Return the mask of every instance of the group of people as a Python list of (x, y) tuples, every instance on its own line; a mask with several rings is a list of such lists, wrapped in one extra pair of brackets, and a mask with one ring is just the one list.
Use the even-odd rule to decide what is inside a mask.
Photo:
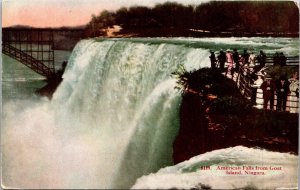
[(288, 79), (284, 76), (280, 76), (279, 80), (274, 81), (270, 76), (267, 76), (265, 82), (264, 80), (260, 86), (263, 92), (263, 109), (267, 109), (269, 103), (269, 107), (272, 111), (274, 108), (274, 99), (275, 93), (277, 98), (277, 103), (276, 110), (279, 111), (286, 111), (286, 106), (288, 95), (292, 95), (290, 97), (290, 112), (296, 112), (298, 102), (299, 94), (299, 87), (298, 72), (295, 72), (292, 77)]
[(273, 58), (274, 67), (275, 66), (286, 66), (286, 63), (287, 59), (285, 55), (284, 56), (283, 52), (279, 53), (280, 52), (276, 52)]
[[(227, 63), (227, 67), (226, 74), (231, 74), (232, 77), (235, 71), (239, 72), (240, 68), (245, 68), (250, 70), (254, 70), (256, 72), (265, 67), (267, 55), (261, 50), (260, 51), (258, 55), (255, 55), (253, 51), (248, 52), (246, 49), (240, 55), (236, 48), (232, 51), (229, 49), (226, 50), (226, 52), (221, 49), (217, 58), (214, 52), (215, 51), (210, 51), (211, 53), (210, 58), (211, 64), (211, 68), (213, 69), (218, 68), (222, 71), (226, 70), (225, 69), (225, 63)], [(287, 59), (283, 52), (279, 53), (280, 52), (276, 52), (273, 58), (274, 67), (275, 66), (285, 66), (286, 64)]]
[[(221, 71), (225, 71), (225, 63), (229, 64), (228, 65), (227, 69), (226, 74), (230, 73), (229, 74), (233, 75), (235, 71), (239, 71), (241, 67), (252, 67), (256, 69), (254, 70), (259, 70), (265, 66), (266, 60), (266, 55), (261, 49), (260, 54), (256, 56), (252, 51), (249, 54), (247, 50), (246, 50), (240, 55), (237, 50), (238, 49), (234, 49), (232, 53), (230, 49), (227, 49), (225, 53), (223, 50), (220, 50), (219, 54), (216, 58), (215, 52), (211, 51), (210, 59), (211, 61), (211, 68), (214, 69), (218, 67)], [(256, 62), (257, 59), (257, 64)]]
[[(214, 69), (219, 68), (221, 72), (225, 71), (226, 77), (229, 73), (233, 78), (234, 72), (242, 73), (242, 74), (251, 87), (252, 91), (251, 96), (251, 102), (256, 105), (256, 99), (257, 89), (262, 89), (263, 93), (263, 108), (267, 109), (268, 104), (270, 105), (270, 109), (274, 110), (274, 98), (276, 93), (277, 100), (277, 104), (276, 106), (278, 111), (285, 111), (286, 109), (287, 98), (290, 94), (290, 112), (296, 112), (297, 108), (299, 93), (299, 86), (298, 73), (293, 74), (293, 76), (289, 79), (285, 76), (281, 76), (278, 80), (274, 81), (271, 77), (266, 75), (263, 71), (266, 64), (266, 55), (261, 49), (258, 55), (255, 55), (253, 51), (248, 52), (247, 50), (244, 50), (241, 56), (235, 48), (232, 53), (229, 49), (225, 53), (222, 49), (218, 54), (217, 58), (213, 51), (211, 51), (210, 59), (211, 61), (211, 68)], [(285, 66), (287, 58), (285, 57), (283, 53), (275, 53), (273, 60), (274, 66)], [(227, 70), (225, 70), (225, 64), (227, 64)]]

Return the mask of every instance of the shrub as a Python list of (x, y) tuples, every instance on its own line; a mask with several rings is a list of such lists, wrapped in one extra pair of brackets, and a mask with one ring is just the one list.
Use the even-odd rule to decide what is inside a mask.
[(172, 74), (178, 79), (177, 84), (177, 89), (184, 93), (186, 88), (192, 89), (198, 92), (203, 92), (207, 94), (211, 93), (212, 94), (219, 96), (229, 96), (233, 94), (237, 95), (235, 96), (240, 96), (240, 94), (236, 86), (232, 80), (227, 78), (223, 75), (217, 70), (214, 70), (210, 68), (202, 68), (198, 70), (194, 71), (186, 71), (184, 67), (184, 66), (181, 65), (177, 71), (173, 73)]

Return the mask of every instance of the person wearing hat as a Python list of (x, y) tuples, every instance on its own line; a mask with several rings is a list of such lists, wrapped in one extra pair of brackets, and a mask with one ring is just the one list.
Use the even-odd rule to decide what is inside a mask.
[(274, 108), (274, 93), (276, 89), (276, 86), (272, 80), (271, 76), (269, 75), (267, 75), (265, 80), (260, 87), (263, 91), (263, 97), (264, 103), (263, 108), (266, 109), (267, 109), (267, 106), (270, 101), (270, 109), (273, 110)]
[(289, 86), (291, 94), (290, 95), (292, 96), (288, 97), (291, 99), (289, 99), (290, 103), (290, 112), (292, 113), (296, 113), (298, 110), (298, 106), (299, 102), (298, 104), (299, 90), (299, 82), (298, 77), (299, 79), (298, 72), (296, 72), (291, 76), (293, 77), (289, 79), (290, 86)]
[(250, 56), (246, 49), (245, 48), (243, 55), (242, 53), (242, 57), (244, 61), (244, 63), (242, 64), (244, 64), (248, 63), (249, 59), (249, 55)]
[(253, 83), (251, 86), (252, 93), (251, 96), (251, 103), (254, 105), (256, 105), (257, 89), (262, 85), (263, 81), (263, 77), (262, 73), (258, 72), (257, 74), (256, 72), (257, 78)]
[(287, 59), (285, 55), (284, 55), (282, 51), (279, 55), (278, 60), (280, 66), (286, 66), (286, 63)]
[(259, 64), (258, 66), (258, 70), (259, 70), (265, 66), (266, 60), (266, 55), (261, 49), (260, 52), (258, 56), (257, 55), (257, 60)]
[(230, 50), (231, 49), (227, 49), (226, 52), (226, 60), (228, 64), (228, 66), (227, 70), (226, 75), (229, 73), (230, 73), (232, 78), (233, 78), (233, 73), (234, 75), (233, 70), (233, 56)]
[(279, 80), (276, 82), (276, 86), (277, 102), (277, 110), (280, 111), (286, 111), (286, 107), (287, 97), (290, 92), (289, 85), (289, 83), (285, 76), (280, 76)]

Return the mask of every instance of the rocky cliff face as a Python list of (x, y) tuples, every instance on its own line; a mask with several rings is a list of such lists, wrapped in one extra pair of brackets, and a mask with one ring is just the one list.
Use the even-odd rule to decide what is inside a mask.
[(208, 107), (202, 104), (201, 99), (198, 95), (194, 94), (186, 94), (183, 99), (180, 111), (180, 128), (179, 133), (173, 145), (174, 154), (173, 152), (174, 163), (178, 163), (187, 160), (192, 157), (212, 150), (224, 147), (224, 137), (222, 133), (213, 133), (213, 131), (209, 130), (210, 121), (206, 111)]
[[(212, 78), (206, 77), (208, 81), (198, 80), (197, 86), (206, 86), (206, 82), (211, 84), (211, 89), (202, 88), (195, 91), (186, 91), (183, 97), (180, 112), (180, 128), (179, 133), (173, 145), (173, 158), (175, 163), (179, 163), (192, 157), (212, 150), (240, 145), (251, 147), (260, 147), (268, 150), (298, 154), (298, 114), (293, 114), (286, 112), (279, 112), (267, 110), (259, 110), (249, 106), (248, 101), (241, 96), (234, 83), (228, 79), (224, 78), (220, 74), (208, 71), (200, 72), (196, 71), (196, 75), (201, 75), (212, 76)], [(198, 88), (193, 84), (188, 86), (194, 89)], [(215, 98), (209, 98), (209, 94), (215, 95)], [(201, 96), (198, 92), (202, 92), (206, 96)], [(204, 85), (200, 85), (201, 81), (205, 83)], [(191, 77), (194, 81), (196, 77)]]

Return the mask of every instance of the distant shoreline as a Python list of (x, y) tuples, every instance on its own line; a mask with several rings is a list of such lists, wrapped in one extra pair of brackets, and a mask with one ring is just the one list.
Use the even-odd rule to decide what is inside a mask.
[(59, 50), (64, 50), (71, 51), (78, 42), (83, 39), (92, 38), (155, 38), (164, 37), (168, 38), (177, 37), (182, 37), (203, 38), (207, 37), (211, 38), (218, 37), (222, 37), (226, 38), (233, 37), (268, 37), (293, 38), (299, 38), (299, 32), (295, 33), (278, 33), (268, 32), (254, 33), (239, 31), (213, 31), (194, 29), (163, 28), (147, 28), (139, 29), (135, 28), (127, 29), (123, 29), (117, 32), (113, 31), (113, 28), (108, 28), (101, 33), (103, 34), (93, 35), (88, 35), (88, 31), (82, 26), (69, 28), (68, 27), (52, 28), (37, 28), (31, 27), (19, 26), (17, 27), (12, 27), (2, 28), (2, 34), (4, 30), (12, 30), (23, 31), (34, 30), (50, 30), (54, 32), (54, 49)]
[(298, 32), (294, 33), (288, 32), (277, 32), (279, 33), (271, 32), (258, 32), (236, 31), (211, 31), (203, 29), (190, 29), (168, 28), (149, 28), (139, 29), (135, 28), (127, 29), (123, 29), (118, 32), (112, 32), (108, 29), (106, 30), (109, 35), (104, 32), (102, 35), (88, 36), (87, 34), (87, 30), (84, 26), (72, 27), (42, 28), (38, 28), (26, 26), (17, 26), (13, 27), (5, 27), (1, 30), (31, 30), (29, 29), (38, 30), (52, 30), (55, 32), (63, 32), (61, 31), (68, 32), (66, 31), (73, 32), (82, 32), (82, 38), (95, 37), (154, 37), (300, 37)]
[[(297, 33), (282, 33), (264, 32), (256, 33), (237, 31), (210, 31), (194, 29), (188, 29), (190, 30), (182, 29), (160, 29), (150, 28), (152, 29), (146, 28), (148, 29), (129, 29), (123, 30), (109, 37), (163, 37), (292, 37), (294, 38), (299, 37), (299, 32)], [(104, 35), (101, 37), (107, 37), (109, 36)]]

